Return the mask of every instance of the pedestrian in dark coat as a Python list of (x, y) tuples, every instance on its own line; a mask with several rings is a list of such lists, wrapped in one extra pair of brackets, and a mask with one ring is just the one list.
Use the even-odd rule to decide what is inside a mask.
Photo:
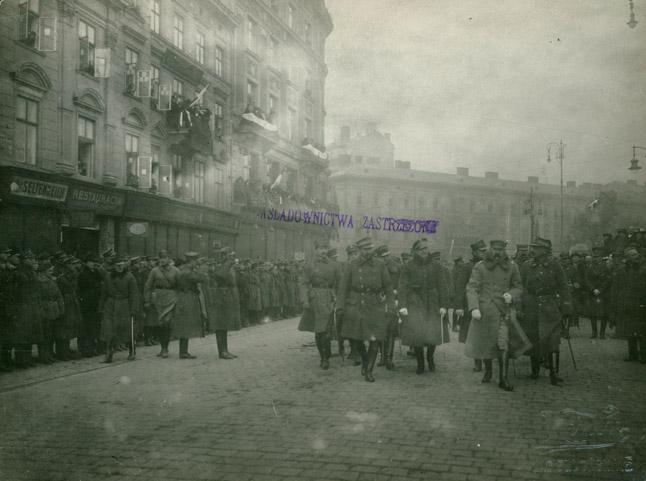
[(70, 341), (75, 338), (78, 337), (82, 319), (80, 306), (77, 293), (78, 285), (78, 275), (71, 263), (76, 259), (72, 256), (64, 256), (58, 265), (57, 282), (60, 290), (63, 296), (65, 307), (62, 317), (56, 322), (54, 336), (55, 334), (56, 356), (62, 360), (70, 360), (74, 358), (70, 350)]
[(320, 367), (325, 370), (329, 369), (329, 359), (331, 355), (331, 339), (333, 335), (335, 302), (335, 292), (340, 283), (341, 273), (339, 264), (330, 260), (327, 254), (328, 250), (328, 244), (322, 241), (315, 241), (316, 258), (306, 264), (301, 277), (300, 289), (303, 311), (298, 327), (298, 331), (314, 332), (316, 344), (320, 357)]
[(97, 260), (92, 256), (85, 257), (85, 265), (78, 275), (78, 298), (81, 311), (81, 316), (82, 322), (78, 340), (79, 349), (82, 353), (83, 357), (90, 357), (98, 355), (101, 323), (100, 317), (97, 313), (103, 282), (103, 276), (96, 266)]
[(593, 247), (593, 260), (592, 265), (585, 271), (585, 281), (587, 289), (589, 293), (589, 317), (591, 322), (592, 332), (591, 338), (597, 338), (597, 330), (598, 322), (600, 321), (599, 339), (605, 339), (605, 335), (610, 299), (610, 291), (612, 279), (610, 271), (603, 259), (603, 248), (599, 247)]
[(119, 344), (128, 344), (129, 348), (128, 360), (135, 360), (135, 346), (132, 341), (134, 325), (134, 317), (138, 314), (137, 310), (141, 304), (139, 290), (134, 276), (126, 270), (126, 260), (122, 257), (115, 259), (112, 270), (105, 277), (99, 302), (98, 311), (102, 315), (101, 332), (101, 340), (105, 342), (107, 347), (105, 358), (100, 362), (105, 363), (112, 363), (114, 345)]
[(550, 380), (553, 385), (563, 381), (559, 374), (560, 357), (559, 350), (563, 317), (567, 326), (572, 312), (572, 301), (567, 278), (560, 263), (552, 258), (551, 247), (551, 241), (539, 237), (531, 245), (533, 260), (523, 269), (522, 276), (524, 290), (522, 302), (522, 326), (533, 347), (527, 354), (531, 357), (532, 378), (538, 378), (541, 360), (546, 359), (550, 372)]
[(38, 269), (39, 273), (38, 277), (41, 287), (42, 296), (43, 314), (42, 327), (43, 325), (43, 342), (38, 347), (39, 361), (44, 364), (51, 364), (54, 360), (52, 349), (54, 341), (55, 322), (63, 315), (64, 309), (64, 301), (56, 280), (54, 272), (54, 266), (48, 261), (41, 262)]
[(193, 252), (185, 253), (186, 263), (182, 265), (177, 279), (178, 293), (177, 301), (172, 332), (175, 337), (179, 338), (180, 359), (193, 359), (197, 357), (188, 353), (189, 338), (204, 337), (203, 320), (206, 316), (206, 308), (201, 304), (199, 284), (208, 282), (208, 275), (205, 266), (198, 266), (199, 253)]
[(229, 247), (223, 247), (220, 252), (222, 263), (215, 270), (215, 277), (217, 284), (217, 288), (215, 294), (215, 303), (218, 314), (214, 326), (218, 348), (219, 358), (227, 360), (233, 359), (237, 357), (228, 351), (228, 331), (236, 331), (241, 329), (240, 308), (240, 300), (236, 277), (236, 272), (234, 268), (239, 262), (235, 257), (235, 252)]
[(474, 266), (467, 288), (467, 301), (472, 320), (465, 346), (465, 354), (470, 358), (483, 359), (486, 371), (481, 382), (488, 383), (492, 378), (492, 359), (497, 356), (499, 364), (499, 387), (508, 391), (514, 390), (508, 380), (508, 372), (510, 352), (517, 356), (529, 348), (526, 337), (515, 319), (512, 303), (521, 299), (522, 289), (520, 274), (517, 265), (509, 259), (505, 252), (506, 242), (501, 240), (492, 240), (484, 260)]
[(449, 304), (448, 288), (445, 276), (439, 263), (434, 261), (428, 252), (428, 245), (426, 241), (418, 240), (413, 244), (413, 259), (403, 266), (399, 280), (399, 311), (403, 318), (401, 329), (401, 336), (403, 344), (413, 347), (417, 361), (417, 374), (422, 374), (425, 368), (424, 359), (424, 347), (427, 347), (427, 359), (429, 371), (435, 371), (434, 354), (437, 345), (441, 345), (447, 339), (448, 333), (444, 333), (443, 317), (446, 315)]
[(43, 315), (41, 286), (38, 279), (37, 270), (38, 265), (34, 254), (28, 250), (20, 256), (21, 264), (17, 270), (14, 278), (15, 286), (15, 300), (16, 310), (13, 317), (12, 340), (15, 350), (16, 366), (20, 368), (26, 368), (35, 366), (31, 354), (33, 344), (43, 343), (42, 319)]
[(612, 316), (617, 326), (616, 332), (618, 337), (626, 339), (628, 343), (628, 357), (623, 361), (638, 361), (641, 355), (641, 362), (646, 363), (646, 269), (640, 262), (640, 256), (636, 248), (628, 247), (624, 254), (626, 261), (624, 266), (619, 268), (613, 280), (611, 292), (612, 304)]
[[(367, 382), (374, 382), (373, 369), (378, 353), (377, 341), (384, 340), (386, 336), (388, 323), (392, 316), (396, 316), (393, 289), (387, 268), (383, 262), (374, 257), (371, 238), (367, 237), (357, 241), (356, 245), (360, 249), (361, 257), (348, 265), (342, 277), (337, 296), (337, 305), (344, 318), (342, 336), (356, 341), (355, 348), (362, 358), (362, 372)], [(369, 341), (369, 347), (367, 353), (363, 341)], [(381, 300), (380, 296), (384, 296), (385, 302)]]

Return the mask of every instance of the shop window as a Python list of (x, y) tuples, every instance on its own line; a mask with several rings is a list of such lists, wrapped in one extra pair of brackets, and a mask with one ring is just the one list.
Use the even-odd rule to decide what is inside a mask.
[(160, 33), (161, 15), (161, 0), (151, 0), (151, 15), (150, 17), (151, 23), (150, 27), (152, 31), (158, 34)]
[(125, 51), (126, 75), (126, 94), (134, 95), (136, 91), (136, 77), (138, 66), (138, 52), (127, 47)]
[(36, 165), (38, 134), (38, 116), (39, 104), (35, 101), (24, 97), (18, 96), (16, 99), (16, 120), (15, 143), (16, 162), (32, 165)]
[(95, 139), (95, 121), (79, 116), (77, 120), (77, 145), (78, 149), (77, 158), (77, 171), (80, 176), (92, 177), (94, 173)]
[(204, 204), (205, 200), (204, 192), (205, 178), (205, 166), (204, 162), (198, 161), (196, 159), (194, 167), (194, 190), (195, 202), (200, 204)]
[(94, 27), (79, 19), (79, 69), (93, 76), (94, 75), (95, 55), (95, 43), (96, 31)]
[(184, 19), (179, 16), (175, 16), (174, 21), (173, 43), (176, 48), (180, 49), (184, 49)]
[(373, 205), (374, 207), (378, 207), (379, 205), (379, 192), (377, 191), (376, 190), (373, 194)]
[(126, 133), (125, 138), (126, 164), (126, 186), (138, 187), (138, 167), (137, 158), (139, 154), (139, 137), (131, 134)]

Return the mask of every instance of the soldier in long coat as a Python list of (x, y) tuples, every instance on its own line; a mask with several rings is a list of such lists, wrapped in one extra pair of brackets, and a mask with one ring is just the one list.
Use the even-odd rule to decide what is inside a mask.
[(249, 326), (249, 279), (248, 266), (243, 262), (234, 265), (234, 269), (236, 272), (236, 284), (238, 288), (239, 296), (240, 300), (239, 304), (241, 325), (243, 328)]
[(41, 288), (42, 297), (43, 315), (42, 326), (43, 324), (43, 343), (38, 345), (39, 362), (46, 364), (51, 364), (54, 360), (52, 348), (54, 341), (54, 331), (55, 327), (54, 323), (63, 315), (64, 309), (64, 302), (63, 297), (57, 283), (54, 272), (54, 266), (48, 261), (41, 262), (38, 269), (39, 273), (38, 276)]
[[(585, 283), (588, 291), (589, 299), (589, 310), (588, 315), (590, 319), (592, 330), (591, 338), (597, 338), (597, 332), (600, 339), (605, 339), (605, 334), (607, 323), (607, 318), (610, 305), (610, 291), (612, 279), (610, 271), (603, 259), (603, 247), (593, 247), (593, 263), (585, 272)], [(600, 320), (600, 331), (596, 330)]]
[(465, 347), (466, 356), (475, 359), (482, 359), (486, 370), (481, 382), (488, 383), (492, 378), (492, 360), (497, 357), (499, 364), (499, 387), (508, 391), (514, 390), (508, 380), (510, 350), (516, 356), (521, 354), (530, 346), (520, 341), (527, 338), (515, 321), (510, 305), (521, 297), (522, 291), (521, 277), (517, 266), (507, 256), (505, 251), (506, 241), (492, 240), (484, 260), (479, 262), (474, 267), (467, 288), (467, 303), (472, 319)]
[(236, 277), (236, 272), (234, 268), (239, 262), (235, 257), (235, 252), (229, 247), (223, 247), (220, 252), (222, 258), (222, 262), (215, 270), (215, 277), (217, 284), (217, 289), (215, 295), (215, 303), (218, 314), (214, 326), (219, 356), (219, 358), (227, 360), (233, 359), (237, 357), (228, 351), (228, 331), (236, 331), (241, 329), (240, 308), (240, 300)]
[(561, 265), (558, 261), (552, 258), (551, 251), (552, 246), (551, 241), (539, 237), (530, 245), (532, 253), (533, 260), (525, 265), (522, 271), (522, 278), (524, 290), (522, 305), (523, 320), (522, 325), (533, 347), (527, 354), (531, 357), (532, 378), (538, 378), (541, 360), (546, 359), (550, 372), (550, 382), (555, 385), (563, 381), (559, 374), (560, 357), (559, 350), (562, 327), (562, 317), (568, 322), (572, 314), (572, 304), (568, 281)]
[(138, 313), (139, 306), (141, 305), (140, 294), (134, 275), (126, 271), (126, 260), (122, 257), (118, 257), (113, 264), (112, 269), (105, 277), (99, 301), (98, 312), (102, 314), (101, 331), (101, 340), (106, 343), (106, 354), (101, 363), (111, 363), (113, 358), (114, 346), (120, 344), (128, 344), (129, 350), (128, 360), (135, 360), (135, 345), (132, 341), (134, 326), (134, 318)]
[[(458, 342), (465, 343), (467, 338), (471, 322), (471, 315), (468, 308), (467, 295), (466, 289), (472, 272), (475, 265), (482, 260), (483, 260), (487, 251), (487, 246), (484, 240), (480, 239), (475, 243), (470, 246), (472, 250), (472, 257), (469, 261), (465, 263), (464, 267), (459, 274), (454, 280), (455, 285), (454, 312), (458, 320), (459, 327)], [(478, 372), (482, 372), (482, 359), (476, 358), (474, 361), (474, 366), (473, 371)]]
[(440, 264), (432, 259), (428, 252), (428, 243), (423, 240), (417, 240), (413, 246), (413, 258), (403, 266), (399, 280), (399, 311), (403, 318), (401, 329), (401, 338), (403, 344), (413, 347), (417, 361), (417, 374), (422, 374), (425, 368), (424, 359), (424, 347), (428, 347), (426, 357), (428, 364), (429, 371), (435, 371), (434, 354), (437, 345), (441, 345), (447, 339), (448, 333), (444, 333), (443, 318), (449, 306), (449, 298), (447, 282)]
[(2, 245), (0, 248), (0, 371), (7, 372), (14, 371), (11, 362), (11, 353), (13, 348), (11, 340), (11, 334), (10, 330), (13, 323), (12, 321), (15, 304), (15, 266), (19, 263), (17, 255), (8, 246)]
[(179, 338), (179, 359), (193, 359), (197, 357), (188, 353), (189, 338), (204, 337), (203, 320), (206, 314), (206, 309), (201, 303), (200, 297), (199, 284), (208, 282), (208, 276), (205, 266), (198, 266), (199, 253), (189, 252), (184, 254), (187, 262), (182, 265), (177, 280), (178, 293), (172, 332), (175, 337)]
[[(372, 241), (367, 237), (359, 240), (356, 244), (360, 251), (361, 255), (359, 259), (350, 263), (346, 268), (341, 279), (337, 296), (337, 305), (340, 313), (344, 318), (342, 336), (355, 341), (355, 350), (360, 356), (362, 360), (362, 374), (367, 382), (374, 382), (373, 369), (378, 353), (377, 341), (383, 341), (386, 337), (389, 320), (396, 316), (395, 307), (395, 302), (391, 280), (386, 265), (374, 257)], [(363, 341), (369, 341), (369, 347), (367, 352)], [(382, 294), (385, 298), (385, 303), (381, 299)]]
[(55, 328), (54, 332), (57, 357), (62, 360), (69, 360), (73, 358), (70, 348), (70, 341), (74, 338), (78, 337), (82, 321), (80, 305), (78, 299), (78, 275), (72, 264), (76, 259), (72, 256), (65, 256), (60, 258), (57, 267), (57, 282), (64, 299), (65, 308), (61, 318), (55, 324)]
[(628, 345), (628, 357), (623, 361), (638, 361), (641, 354), (641, 362), (646, 362), (646, 268), (640, 263), (640, 256), (636, 248), (628, 247), (624, 254), (626, 261), (625, 265), (618, 270), (614, 278), (612, 286), (612, 315), (617, 324), (616, 332), (618, 337), (627, 339)]
[(252, 261), (248, 273), (248, 303), (249, 321), (250, 325), (258, 324), (262, 315), (263, 306), (262, 301), (261, 282), (258, 270), (258, 264), (256, 261)]
[[(354, 243), (346, 247), (347, 261), (340, 265), (341, 271), (341, 277), (343, 274), (348, 265), (359, 258), (360, 254), (359, 250)], [(341, 355), (345, 354), (345, 350), (344, 345), (345, 339), (342, 335), (343, 320), (343, 316), (337, 316), (337, 337), (339, 353)], [(361, 364), (361, 359), (355, 354), (355, 343), (349, 340), (350, 347), (350, 351), (347, 358), (354, 361), (354, 365), (357, 366)]]
[(327, 255), (328, 245), (321, 241), (315, 241), (316, 259), (306, 264), (301, 277), (300, 288), (300, 296), (302, 300), (303, 312), (297, 330), (315, 333), (315, 339), (320, 358), (320, 367), (325, 370), (329, 369), (329, 359), (331, 355), (331, 344), (332, 330), (334, 326), (335, 292), (339, 285), (341, 277), (341, 272), (339, 264), (335, 262), (331, 262)]
[(91, 357), (98, 354), (101, 322), (97, 312), (103, 281), (103, 276), (96, 266), (97, 260), (92, 256), (85, 257), (85, 265), (78, 275), (78, 298), (81, 311), (81, 317), (82, 321), (78, 341), (79, 349), (84, 357)]
[(158, 326), (156, 330), (161, 346), (161, 350), (157, 357), (168, 358), (169, 354), (168, 350), (177, 301), (177, 296), (179, 269), (171, 264), (169, 251), (163, 250), (159, 253), (159, 264), (151, 270), (144, 287), (144, 308), (147, 314), (147, 324)]
[(568, 326), (568, 328), (574, 326), (579, 327), (579, 318), (584, 315), (585, 296), (584, 289), (584, 280), (581, 269), (582, 259), (580, 252), (573, 252), (570, 256), (570, 264), (566, 270), (566, 275), (570, 289), (572, 300), (572, 313), (571, 322), (572, 326)]
[[(398, 334), (398, 325), (399, 319), (396, 315), (389, 318), (386, 338), (379, 346), (381, 358), (377, 365), (381, 367), (385, 365), (387, 370), (394, 370), (395, 366), (393, 360), (395, 339)], [(397, 299), (397, 287), (402, 267), (395, 257), (392, 256), (387, 245), (383, 245), (375, 249), (375, 255), (385, 263), (390, 277), (393, 284), (395, 299)]]

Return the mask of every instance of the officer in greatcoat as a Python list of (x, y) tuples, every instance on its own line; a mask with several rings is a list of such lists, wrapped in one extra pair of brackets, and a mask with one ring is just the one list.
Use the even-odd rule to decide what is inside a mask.
[(435, 371), (434, 354), (437, 345), (441, 345), (445, 340), (448, 333), (444, 333), (443, 318), (446, 314), (449, 306), (449, 297), (447, 281), (440, 264), (432, 259), (428, 252), (428, 243), (424, 240), (417, 240), (413, 246), (413, 258), (403, 266), (399, 279), (399, 312), (402, 317), (401, 335), (402, 343), (413, 348), (417, 362), (417, 374), (421, 374), (425, 371), (424, 354), (424, 348), (427, 347), (426, 359), (428, 363), (429, 371)]
[(56, 273), (58, 286), (63, 296), (65, 308), (61, 318), (56, 322), (54, 331), (56, 351), (56, 356), (62, 360), (70, 360), (75, 358), (70, 349), (70, 341), (78, 336), (80, 331), (82, 319), (81, 310), (78, 298), (78, 273), (73, 265), (76, 261), (75, 256), (65, 255), (58, 259)]
[[(611, 275), (609, 268), (603, 259), (603, 247), (593, 247), (592, 265), (585, 272), (585, 282), (589, 298), (589, 309), (588, 316), (590, 319), (592, 330), (591, 339), (597, 338), (597, 333), (600, 339), (605, 339), (605, 334), (610, 301)], [(598, 332), (597, 327), (600, 322), (600, 329)]]
[(299, 288), (303, 311), (297, 330), (315, 333), (315, 339), (320, 358), (320, 367), (325, 370), (329, 369), (329, 359), (331, 355), (331, 341), (334, 324), (335, 292), (339, 285), (341, 277), (341, 270), (339, 264), (330, 260), (327, 254), (328, 250), (328, 244), (322, 241), (315, 241), (315, 247), (316, 257), (305, 265), (301, 277)]
[(508, 370), (511, 351), (516, 356), (520, 355), (529, 347), (524, 334), (515, 319), (515, 314), (512, 310), (513, 302), (519, 300), (522, 293), (521, 277), (517, 265), (508, 258), (505, 251), (506, 241), (492, 240), (484, 260), (479, 262), (474, 267), (467, 288), (467, 298), (468, 308), (472, 318), (465, 346), (465, 354), (472, 359), (482, 359), (486, 370), (481, 382), (488, 383), (492, 378), (492, 360), (497, 357), (499, 364), (499, 387), (508, 391), (514, 390), (508, 380)]
[(527, 354), (531, 357), (532, 378), (538, 378), (541, 360), (546, 359), (550, 372), (550, 382), (554, 385), (564, 380), (559, 376), (560, 355), (559, 350), (563, 321), (567, 325), (572, 314), (572, 304), (570, 291), (567, 279), (561, 264), (552, 257), (552, 245), (550, 240), (538, 237), (530, 246), (533, 260), (524, 266), (522, 273), (522, 278), (524, 291), (522, 302), (522, 326), (533, 346)]
[(104, 275), (97, 268), (98, 259), (91, 255), (87, 255), (84, 260), (84, 266), (78, 275), (78, 298), (80, 306), (82, 322), (78, 340), (79, 349), (84, 357), (91, 357), (98, 354), (101, 321), (97, 313)]
[(206, 317), (206, 308), (202, 303), (200, 296), (199, 284), (208, 282), (207, 266), (198, 264), (199, 253), (195, 252), (184, 253), (186, 261), (181, 267), (177, 280), (178, 293), (172, 333), (175, 337), (179, 338), (179, 359), (196, 359), (188, 351), (189, 338), (204, 337), (203, 321)]
[(171, 264), (171, 259), (168, 250), (161, 250), (159, 254), (158, 265), (151, 270), (144, 287), (144, 307), (148, 325), (156, 327), (157, 334), (162, 348), (156, 357), (168, 358), (169, 354), (168, 350), (171, 330), (173, 323), (177, 301), (178, 278), (180, 272), (178, 268)]
[(220, 359), (230, 360), (238, 357), (228, 352), (228, 331), (237, 331), (241, 329), (240, 309), (240, 301), (236, 278), (236, 272), (235, 267), (238, 263), (238, 259), (235, 258), (235, 252), (229, 247), (225, 247), (220, 250), (221, 262), (215, 269), (215, 278), (217, 285), (215, 296), (215, 303), (217, 311), (215, 322), (211, 327), (215, 329), (217, 346)]
[[(373, 369), (378, 353), (377, 341), (382, 341), (386, 338), (388, 323), (396, 314), (392, 282), (385, 264), (374, 257), (372, 241), (368, 236), (359, 240), (356, 244), (360, 251), (360, 258), (350, 263), (346, 268), (341, 279), (337, 296), (338, 315), (344, 316), (342, 335), (355, 342), (355, 350), (360, 356), (362, 360), (362, 374), (367, 382), (374, 382)], [(369, 341), (369, 347), (367, 353), (364, 341)], [(383, 294), (385, 302), (380, 299)]]
[(642, 363), (646, 363), (646, 269), (640, 262), (640, 256), (636, 248), (630, 247), (624, 251), (625, 265), (618, 270), (613, 280), (612, 287), (612, 315), (617, 325), (616, 332), (618, 337), (626, 339), (628, 344), (628, 357), (623, 361), (639, 361), (640, 355)]
[(43, 316), (42, 324), (43, 328), (43, 343), (38, 346), (39, 363), (47, 364), (51, 364), (54, 360), (52, 348), (54, 341), (54, 324), (62, 315), (64, 311), (64, 302), (63, 297), (57, 283), (54, 271), (54, 265), (48, 260), (39, 263), (38, 272), (38, 276), (40, 284), (42, 296)]
[[(395, 366), (393, 360), (395, 340), (398, 334), (398, 325), (399, 319), (397, 315), (389, 317), (388, 322), (387, 333), (386, 338), (379, 346), (381, 358), (377, 365), (381, 367), (385, 365), (387, 370), (394, 370)], [(401, 264), (391, 254), (387, 245), (383, 244), (375, 249), (375, 256), (386, 264), (391, 281), (393, 285), (395, 299), (397, 299), (397, 283), (398, 285), (401, 269)]]
[[(341, 274), (342, 276), (349, 263), (359, 258), (360, 254), (359, 250), (354, 243), (346, 247), (347, 261), (341, 264)], [(339, 352), (342, 356), (345, 352), (344, 343), (345, 339), (342, 335), (343, 317), (341, 316), (337, 316), (337, 336), (339, 347)], [(354, 361), (354, 365), (357, 366), (361, 364), (361, 361), (359, 357), (355, 355), (355, 344), (349, 340), (350, 347), (350, 351), (347, 358)]]

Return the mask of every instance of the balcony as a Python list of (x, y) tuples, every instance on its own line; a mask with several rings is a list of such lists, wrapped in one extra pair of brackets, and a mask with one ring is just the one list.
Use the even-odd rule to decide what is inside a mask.
[(254, 106), (250, 104), (242, 115), (240, 121), (235, 127), (235, 132), (249, 148), (257, 148), (264, 152), (266, 152), (275, 146), (279, 141), (278, 128), (273, 122), (273, 111), (266, 115), (261, 108)]
[(177, 94), (173, 94), (171, 102), (171, 108), (166, 114), (166, 123), (169, 128), (168, 137), (171, 144), (171, 152), (188, 158), (197, 152), (206, 155), (220, 154), (225, 144), (215, 139), (210, 125), (211, 111), (197, 104), (191, 106), (191, 101)]
[(271, 189), (270, 184), (260, 184), (260, 182), (251, 182), (238, 178), (234, 184), (234, 203), (244, 207), (255, 208), (274, 208), (278, 209), (308, 211), (328, 212), (339, 213), (339, 206), (316, 197), (300, 195), (278, 188)]
[(324, 146), (313, 142), (311, 138), (306, 137), (302, 142), (301, 146), (302, 156), (302, 160), (304, 160), (306, 164), (310, 164), (316, 171), (323, 171), (329, 167), (329, 156)]

